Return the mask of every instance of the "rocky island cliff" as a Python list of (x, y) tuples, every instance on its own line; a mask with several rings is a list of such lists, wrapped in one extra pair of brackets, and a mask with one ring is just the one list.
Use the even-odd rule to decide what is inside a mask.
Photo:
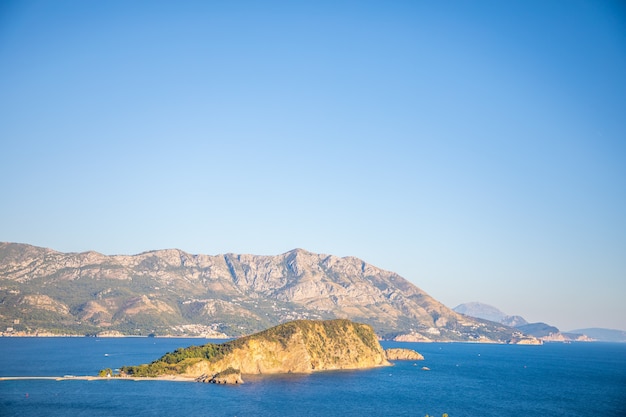
[(251, 374), (306, 373), (327, 370), (350, 369), (359, 369), (391, 365), (371, 326), (354, 322), (344, 319), (322, 321), (308, 320), (298, 320), (279, 325), (258, 333), (221, 344), (209, 344), (178, 349), (149, 364), (121, 367), (119, 377), (156, 377), (166, 375), (177, 375), (203, 382), (228, 383), (242, 383), (241, 375)]
[(385, 350), (386, 358), (391, 361), (395, 361), (402, 360), (411, 361), (424, 360), (424, 356), (414, 350), (403, 348), (391, 348)]

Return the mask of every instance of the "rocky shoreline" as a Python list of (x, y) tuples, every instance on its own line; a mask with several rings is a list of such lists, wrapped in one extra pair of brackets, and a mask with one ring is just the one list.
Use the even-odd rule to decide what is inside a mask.
[(424, 360), (424, 356), (414, 350), (410, 349), (402, 348), (390, 348), (385, 350), (385, 355), (386, 353), (387, 360), (392, 361), (406, 360), (411, 361)]
[(67, 381), (75, 380), (86, 381), (118, 380), (135, 381), (164, 381), (187, 382), (197, 382), (194, 378), (176, 375), (168, 375), (153, 377), (128, 377), (116, 376), (112, 377), (90, 376), (80, 376), (66, 375), (64, 376), (10, 376), (0, 377), (0, 381), (21, 380), (44, 380)]

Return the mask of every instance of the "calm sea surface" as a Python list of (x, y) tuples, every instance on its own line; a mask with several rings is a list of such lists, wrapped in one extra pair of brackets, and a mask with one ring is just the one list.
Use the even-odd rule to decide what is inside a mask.
[[(535, 346), (455, 344), (383, 343), (385, 347), (409, 347), (421, 352), (426, 360), (418, 362), (397, 362), (395, 366), (369, 370), (328, 372), (297, 376), (247, 377), (243, 386), (228, 386), (181, 382), (108, 380), (102, 381), (80, 381), (28, 380), (0, 381), (0, 416), (306, 416), (421, 416), (448, 413), (450, 417), (465, 416), (626, 416), (626, 344), (581, 343)], [(117, 339), (77, 338), (0, 338), (0, 376), (40, 376), (95, 375), (101, 369), (149, 362), (176, 348), (206, 343), (204, 339), (127, 338)], [(431, 371), (421, 370), (424, 365)]]

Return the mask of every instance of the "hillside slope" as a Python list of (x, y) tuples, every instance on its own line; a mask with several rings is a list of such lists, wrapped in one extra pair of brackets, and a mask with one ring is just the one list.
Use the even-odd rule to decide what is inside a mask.
[(203, 335), (213, 337), (225, 334), (232, 336), (247, 334), (291, 320), (347, 318), (372, 325), (379, 335), (390, 338), (401, 335), (410, 340), (467, 340), (506, 341), (518, 336), (512, 328), (474, 319), (454, 312), (397, 274), (379, 269), (357, 258), (317, 254), (298, 249), (276, 256), (236, 255), (193, 255), (177, 249), (152, 251), (130, 256), (123, 255), (107, 256), (95, 252), (67, 253), (22, 244), (0, 243), (0, 328), (8, 333), (42, 331), (79, 334), (118, 331), (125, 334)]

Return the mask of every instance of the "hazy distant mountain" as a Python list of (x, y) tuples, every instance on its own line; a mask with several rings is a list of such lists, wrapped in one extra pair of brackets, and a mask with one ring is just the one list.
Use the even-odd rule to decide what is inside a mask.
[(532, 323), (519, 326), (516, 327), (526, 333), (531, 334), (537, 337), (543, 338), (556, 335), (560, 333), (560, 331), (557, 327), (551, 326), (545, 323), (539, 322), (535, 323)]
[(587, 328), (583, 329), (572, 330), (570, 333), (584, 334), (598, 341), (613, 342), (626, 342), (626, 331), (620, 330), (600, 328)]
[(74, 333), (95, 333), (103, 331), (115, 331), (127, 334), (208, 334), (224, 333), (233, 336), (251, 333), (290, 320), (307, 318), (314, 319), (347, 318), (372, 325), (378, 334), (387, 337), (399, 336), (404, 340), (486, 340), (503, 341), (522, 338), (521, 333), (505, 326), (474, 319), (454, 312), (397, 274), (379, 269), (356, 258), (316, 254), (299, 249), (275, 256), (237, 255), (193, 255), (176, 249), (153, 251), (131, 256), (106, 256), (95, 252), (67, 253), (21, 244), (0, 243), (0, 328), (8, 333), (44, 331)]
[(520, 316), (511, 316), (506, 314), (497, 308), (488, 304), (477, 302), (470, 302), (459, 305), (453, 309), (453, 310), (459, 313), (474, 317), (492, 321), (513, 327), (516, 327), (527, 324), (526, 320)]
[(594, 337), (584, 333), (575, 331), (567, 333), (562, 333), (557, 327), (551, 326), (545, 323), (528, 323), (525, 319), (520, 316), (510, 316), (493, 306), (478, 302), (468, 302), (460, 305), (454, 308), (454, 311), (468, 316), (492, 321), (516, 328), (525, 334), (534, 336), (544, 341), (588, 341), (592, 340), (587, 336)]

